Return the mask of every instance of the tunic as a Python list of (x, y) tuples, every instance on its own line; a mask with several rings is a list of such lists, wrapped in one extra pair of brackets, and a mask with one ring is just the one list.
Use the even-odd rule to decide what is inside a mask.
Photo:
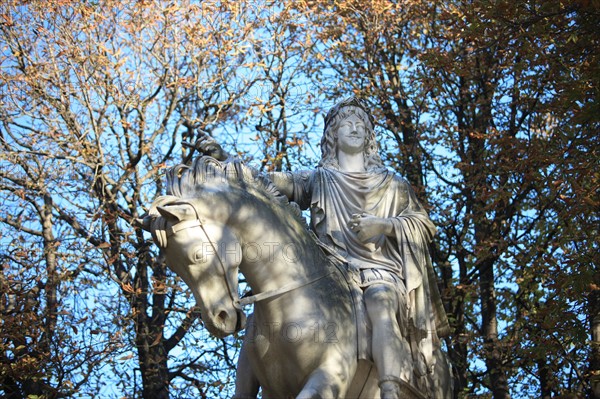
[[(423, 355), (428, 369), (432, 368), (434, 364), (432, 353), (434, 340), (449, 333), (449, 327), (437, 286), (428, 250), (428, 246), (434, 236), (436, 228), (419, 202), (407, 181), (384, 168), (362, 173), (351, 173), (320, 166), (313, 171), (292, 173), (293, 191), (292, 199), (303, 209), (311, 209), (311, 227), (319, 239), (348, 261), (349, 268), (360, 272), (362, 287), (377, 282), (387, 283), (394, 282), (401, 299), (402, 309), (398, 309), (398, 319), (403, 335), (408, 333), (414, 356), (415, 349)], [(392, 237), (381, 235), (364, 242), (360, 241), (355, 233), (349, 229), (348, 222), (355, 213), (364, 213), (383, 218), (391, 218), (395, 231)]]

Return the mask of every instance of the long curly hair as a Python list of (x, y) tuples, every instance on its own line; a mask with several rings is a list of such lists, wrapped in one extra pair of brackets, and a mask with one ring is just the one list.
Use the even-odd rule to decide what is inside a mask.
[(337, 132), (340, 125), (343, 120), (353, 114), (362, 119), (365, 123), (367, 134), (364, 153), (365, 169), (368, 171), (384, 168), (383, 164), (379, 154), (379, 149), (374, 130), (374, 121), (372, 116), (369, 111), (368, 106), (364, 101), (355, 97), (350, 97), (343, 100), (330, 109), (326, 116), (325, 121), (324, 132), (321, 141), (321, 159), (318, 165), (320, 167), (326, 167), (335, 169), (339, 168), (337, 153)]

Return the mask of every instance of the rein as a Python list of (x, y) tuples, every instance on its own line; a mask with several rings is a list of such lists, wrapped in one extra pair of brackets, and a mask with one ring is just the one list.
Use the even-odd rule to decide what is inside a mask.
[(306, 281), (294, 282), (285, 285), (277, 289), (260, 293), (253, 295), (241, 298), (239, 301), (239, 305), (243, 307), (257, 302), (275, 297), (289, 292), (311, 284), (332, 274), (334, 271), (328, 271), (330, 272), (320, 274)]

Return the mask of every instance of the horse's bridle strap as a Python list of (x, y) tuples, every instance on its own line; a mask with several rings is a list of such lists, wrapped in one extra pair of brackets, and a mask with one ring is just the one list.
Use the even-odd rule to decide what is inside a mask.
[(275, 290), (268, 291), (264, 292), (254, 295), (242, 298), (239, 301), (239, 305), (242, 306), (253, 304), (256, 302), (264, 300), (275, 297), (313, 283), (332, 274), (334, 272), (330, 270), (329, 272), (321, 274), (311, 279), (306, 280), (287, 284)]
[(184, 229), (202, 226), (202, 222), (198, 219), (194, 220), (190, 220), (182, 221), (174, 225), (167, 229), (167, 237), (169, 237)]

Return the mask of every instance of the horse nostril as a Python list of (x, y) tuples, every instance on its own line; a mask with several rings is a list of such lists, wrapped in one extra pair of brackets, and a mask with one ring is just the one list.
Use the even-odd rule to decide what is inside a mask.
[(223, 322), (227, 320), (228, 316), (227, 312), (223, 310), (224, 311), (219, 312), (217, 316), (219, 320)]

